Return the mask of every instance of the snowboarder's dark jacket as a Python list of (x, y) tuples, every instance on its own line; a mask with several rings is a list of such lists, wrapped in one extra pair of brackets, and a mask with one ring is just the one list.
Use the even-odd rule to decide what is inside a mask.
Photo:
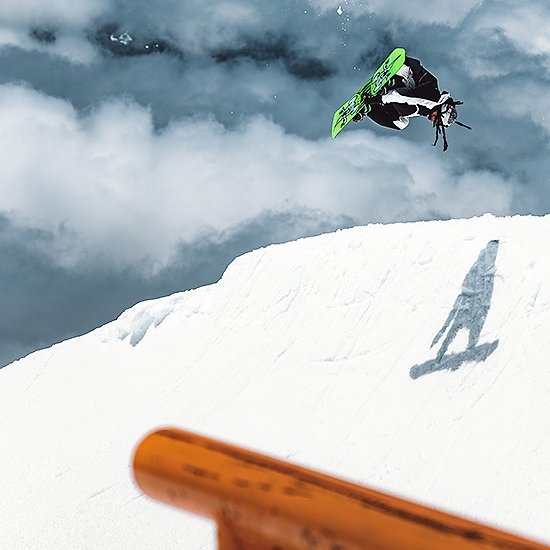
[(445, 102), (449, 95), (446, 91), (442, 94), (439, 90), (437, 79), (421, 65), (419, 61), (406, 56), (404, 64), (394, 78), (394, 83), (377, 98), (378, 102), (371, 103), (371, 109), (366, 115), (378, 124), (397, 130), (402, 130), (408, 125), (410, 116), (427, 116), (439, 105)]

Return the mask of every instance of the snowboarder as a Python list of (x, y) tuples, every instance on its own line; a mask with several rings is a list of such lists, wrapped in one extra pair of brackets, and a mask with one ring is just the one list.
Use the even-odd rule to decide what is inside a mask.
[(410, 116), (425, 116), (433, 123), (436, 133), (435, 146), (441, 133), (444, 141), (444, 151), (448, 146), (446, 138), (445, 129), (455, 122), (464, 127), (471, 128), (457, 121), (456, 106), (463, 102), (454, 101), (447, 91), (440, 92), (436, 77), (424, 68), (418, 60), (407, 56), (404, 63), (395, 76), (376, 96), (363, 98), (366, 107), (352, 119), (358, 123), (366, 115), (378, 124), (392, 129), (401, 130), (408, 126)]

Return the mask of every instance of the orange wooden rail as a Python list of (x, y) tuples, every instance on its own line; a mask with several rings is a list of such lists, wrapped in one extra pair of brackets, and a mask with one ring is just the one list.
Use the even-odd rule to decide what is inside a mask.
[(237, 447), (181, 430), (165, 429), (150, 434), (139, 444), (134, 456), (134, 475), (138, 486), (148, 495), (158, 500), (217, 521), (219, 550), (489, 550), (550, 550), (550, 547), (348, 482)]

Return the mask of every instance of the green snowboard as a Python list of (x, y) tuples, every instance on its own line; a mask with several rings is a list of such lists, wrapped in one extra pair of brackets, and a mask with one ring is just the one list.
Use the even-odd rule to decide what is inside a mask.
[(391, 79), (403, 65), (405, 58), (405, 50), (402, 48), (395, 48), (381, 66), (356, 94), (346, 101), (334, 114), (332, 126), (332, 139), (334, 139), (341, 131), (354, 117), (360, 110), (366, 107), (363, 101), (363, 96), (374, 97)]

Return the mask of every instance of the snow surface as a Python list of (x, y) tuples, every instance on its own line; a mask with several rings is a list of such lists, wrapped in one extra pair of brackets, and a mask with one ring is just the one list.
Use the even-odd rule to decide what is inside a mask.
[[(359, 227), (257, 250), (235, 260), (217, 284), (138, 304), (110, 323), (88, 334), (35, 353), (0, 370), (1, 458), (0, 547), (14, 549), (215, 548), (215, 528), (211, 522), (159, 504), (140, 494), (133, 482), (130, 466), (134, 448), (146, 433), (162, 426), (181, 427), (301, 464), (550, 543), (550, 337), (550, 216), (496, 218), (487, 214), (481, 218)], [(432, 342), (456, 303), (464, 327), (451, 342), (440, 364), (433, 361), (445, 338)], [(469, 329), (477, 323), (482, 330), (467, 351)], [(459, 306), (473, 298), (474, 307)]]

